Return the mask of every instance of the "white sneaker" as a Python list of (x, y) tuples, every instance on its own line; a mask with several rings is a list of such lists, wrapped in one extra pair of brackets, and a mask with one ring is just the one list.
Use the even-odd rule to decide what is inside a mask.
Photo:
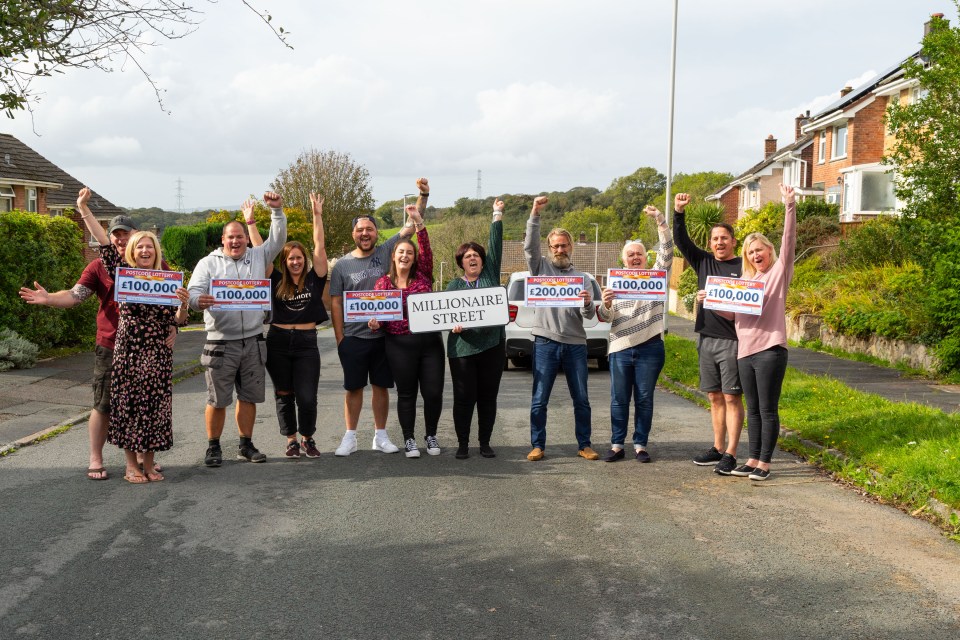
[(405, 440), (405, 453), (406, 457), (411, 458), (420, 458), (420, 452), (414, 439), (410, 437), (410, 439)]
[(347, 432), (344, 436), (340, 444), (333, 454), (338, 457), (345, 457), (357, 451), (357, 442), (355, 432)]
[(437, 439), (435, 436), (428, 436), (425, 438), (427, 449), (427, 453), (433, 456), (440, 455), (441, 449)]
[(372, 444), (372, 450), (376, 451), (380, 451), (387, 454), (396, 453), (400, 450), (396, 445), (391, 442), (384, 429), (382, 436), (375, 432)]

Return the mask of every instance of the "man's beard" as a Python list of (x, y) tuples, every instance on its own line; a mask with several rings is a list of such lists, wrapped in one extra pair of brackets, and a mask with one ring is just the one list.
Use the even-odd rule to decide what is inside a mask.
[(567, 269), (570, 265), (570, 258), (566, 255), (553, 255), (552, 262), (553, 266), (559, 269)]

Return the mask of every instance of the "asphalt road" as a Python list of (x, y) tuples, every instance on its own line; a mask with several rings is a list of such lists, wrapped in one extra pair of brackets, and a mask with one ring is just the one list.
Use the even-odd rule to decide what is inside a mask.
[[(202, 468), (204, 381), (197, 376), (175, 387), (175, 448), (162, 456), (168, 481), (140, 487), (123, 483), (120, 452), (109, 452), (110, 481), (85, 481), (86, 435), (82, 427), (0, 459), (0, 638), (723, 638), (957, 638), (960, 634), (960, 548), (928, 524), (865, 499), (786, 454), (776, 454), (773, 479), (765, 483), (721, 477), (688, 461), (709, 442), (707, 412), (668, 393), (658, 393), (651, 445), (654, 464), (587, 462), (576, 457), (570, 403), (561, 380), (554, 389), (545, 461), (526, 462), (531, 374), (513, 369), (504, 375), (494, 442), (498, 458), (455, 460), (449, 407), (440, 426), (443, 455), (413, 460), (369, 451), (372, 427), (360, 428), (361, 451), (343, 460), (331, 454), (342, 433), (341, 377), (330, 331), (321, 332), (320, 460), (282, 461), (283, 442), (271, 404), (262, 405), (254, 441), (271, 459), (260, 466), (228, 459), (220, 470)], [(596, 449), (605, 451), (609, 435), (608, 375), (591, 369)], [(235, 451), (235, 435), (228, 423), (224, 452)], [(390, 433), (396, 443), (400, 432), (391, 414)]]

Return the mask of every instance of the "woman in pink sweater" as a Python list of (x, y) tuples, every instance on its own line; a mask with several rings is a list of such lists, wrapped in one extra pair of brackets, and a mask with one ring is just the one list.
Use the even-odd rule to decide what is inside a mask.
[(794, 272), (796, 233), (796, 207), (794, 189), (781, 184), (780, 188), (786, 207), (780, 259), (775, 247), (762, 233), (752, 233), (745, 238), (742, 251), (743, 279), (765, 281), (763, 305), (761, 315), (733, 314), (735, 322), (738, 339), (738, 366), (746, 407), (749, 448), (749, 460), (732, 471), (732, 475), (746, 477), (758, 481), (766, 480), (770, 474), (770, 463), (780, 431), (779, 400), (788, 360), (785, 312), (785, 304), (788, 288)]

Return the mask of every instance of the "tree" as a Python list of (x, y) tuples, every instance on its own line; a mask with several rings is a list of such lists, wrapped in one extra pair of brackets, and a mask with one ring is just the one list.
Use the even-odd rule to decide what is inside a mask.
[[(671, 188), (671, 194), (688, 193), (691, 197), (691, 203), (695, 203), (703, 200), (708, 196), (716, 192), (733, 180), (733, 174), (723, 172), (705, 171), (688, 174), (680, 173), (674, 175)], [(651, 203), (666, 214), (665, 201), (665, 187)]]
[(643, 208), (652, 201), (657, 194), (663, 191), (666, 185), (666, 177), (655, 169), (651, 167), (641, 167), (631, 174), (614, 179), (610, 186), (598, 199), (601, 206), (612, 206), (621, 219), (625, 228), (632, 228), (636, 227), (642, 215)]
[[(560, 221), (559, 226), (568, 230), (576, 241), (582, 231), (584, 233), (588, 242), (593, 242), (599, 233), (599, 242), (619, 242), (624, 240), (624, 230), (619, 217), (611, 206), (603, 209), (595, 207), (588, 207), (575, 211), (571, 211), (564, 214)], [(600, 225), (595, 228), (592, 224)]]
[[(30, 109), (30, 105), (38, 100), (31, 88), (33, 80), (74, 68), (96, 68), (110, 73), (112, 62), (118, 58), (131, 61), (153, 87), (159, 104), (163, 108), (160, 89), (140, 61), (140, 55), (146, 47), (154, 44), (153, 37), (171, 40), (183, 38), (198, 28), (201, 12), (193, 5), (177, 0), (144, 0), (137, 2), (125, 0), (0, 0), (0, 108), (12, 119), (15, 111)], [(242, 0), (246, 7), (257, 14), (288, 48), (284, 27), (273, 27), (270, 13), (257, 11), (247, 0)]]
[(374, 216), (381, 221), (383, 227), (389, 228), (399, 226), (399, 218), (395, 217), (398, 215), (402, 218), (403, 201), (398, 199), (385, 202), (374, 211)]
[(315, 191), (324, 197), (323, 213), (327, 253), (332, 257), (341, 256), (353, 246), (351, 222), (356, 215), (373, 215), (375, 203), (370, 183), (370, 175), (365, 166), (357, 162), (347, 153), (311, 149), (303, 152), (288, 168), (281, 171), (270, 187), (283, 197), (285, 205), (307, 211), (312, 210), (308, 194)]

